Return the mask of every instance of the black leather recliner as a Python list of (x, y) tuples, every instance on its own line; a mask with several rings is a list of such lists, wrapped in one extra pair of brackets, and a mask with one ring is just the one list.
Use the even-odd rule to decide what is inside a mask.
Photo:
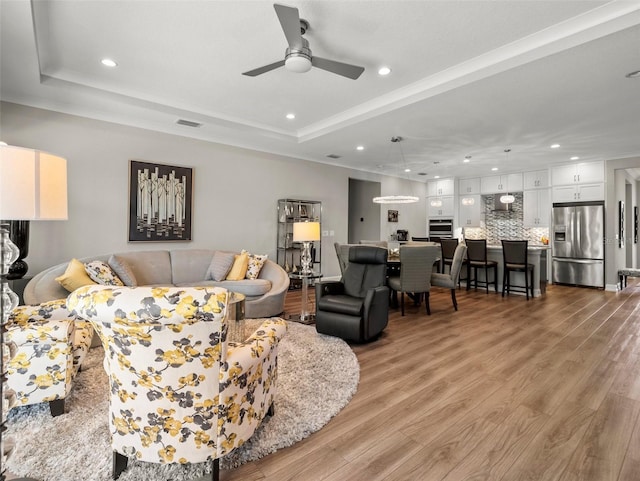
[(349, 248), (349, 262), (344, 271), (342, 281), (325, 281), (316, 284), (316, 328), (319, 333), (330, 335), (357, 342), (367, 342), (376, 338), (387, 326), (389, 309), (389, 290), (386, 285), (387, 249), (371, 246), (360, 245)]

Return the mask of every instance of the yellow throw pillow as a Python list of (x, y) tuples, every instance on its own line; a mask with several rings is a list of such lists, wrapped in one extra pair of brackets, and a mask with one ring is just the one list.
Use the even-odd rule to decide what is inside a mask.
[(226, 278), (226, 280), (244, 280), (248, 267), (249, 257), (247, 253), (243, 253), (235, 256), (234, 263), (229, 273)]
[(67, 291), (71, 292), (83, 286), (97, 284), (88, 276), (83, 263), (74, 258), (70, 262), (64, 274), (54, 279), (61, 284)]

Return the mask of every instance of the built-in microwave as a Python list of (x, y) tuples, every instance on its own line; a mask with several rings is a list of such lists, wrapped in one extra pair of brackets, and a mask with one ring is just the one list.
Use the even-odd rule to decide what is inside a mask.
[(453, 238), (453, 219), (429, 219), (429, 237), (430, 241), (437, 242), (441, 239), (449, 239)]

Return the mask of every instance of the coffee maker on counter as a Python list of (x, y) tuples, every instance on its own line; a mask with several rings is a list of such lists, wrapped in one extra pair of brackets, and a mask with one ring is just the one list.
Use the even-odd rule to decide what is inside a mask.
[(398, 229), (396, 232), (396, 237), (397, 241), (401, 242), (408, 241), (409, 236), (408, 234), (408, 230), (402, 230)]

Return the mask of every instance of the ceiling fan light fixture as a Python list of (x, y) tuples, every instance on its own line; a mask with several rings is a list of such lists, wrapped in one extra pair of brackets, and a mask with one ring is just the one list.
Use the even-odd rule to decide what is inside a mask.
[(312, 65), (310, 58), (302, 55), (291, 55), (286, 58), (285, 63), (285, 68), (290, 71), (298, 73), (303, 73), (307, 72), (311, 69)]

